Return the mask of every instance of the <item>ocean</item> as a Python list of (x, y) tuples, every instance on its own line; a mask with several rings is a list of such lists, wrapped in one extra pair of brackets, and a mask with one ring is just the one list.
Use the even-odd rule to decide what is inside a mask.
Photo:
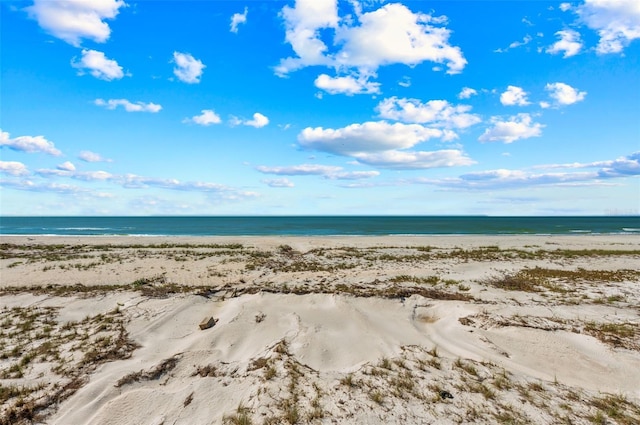
[(261, 235), (272, 236), (383, 235), (476, 235), (531, 234), (640, 234), (640, 216), (548, 217), (499, 217), (477, 216), (306, 216), (184, 217), (159, 217), (0, 217), (0, 235), (53, 235), (98, 236), (116, 235), (131, 236), (242, 236)]

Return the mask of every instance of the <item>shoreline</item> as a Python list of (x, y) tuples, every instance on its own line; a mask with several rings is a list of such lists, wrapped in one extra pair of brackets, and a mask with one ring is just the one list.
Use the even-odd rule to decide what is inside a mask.
[(20, 234), (0, 235), (0, 243), (13, 243), (36, 242), (40, 243), (57, 242), (69, 243), (94, 239), (101, 242), (107, 241), (120, 244), (132, 240), (154, 243), (159, 240), (169, 242), (201, 244), (205, 242), (216, 243), (223, 241), (245, 241), (253, 239), (257, 241), (282, 240), (288, 240), (333, 241), (362, 240), (373, 242), (378, 239), (396, 242), (409, 241), (416, 245), (429, 241), (454, 239), (459, 241), (472, 242), (485, 239), (509, 242), (521, 239), (529, 239), (544, 243), (544, 239), (549, 239), (555, 242), (568, 244), (593, 241), (612, 244), (627, 243), (640, 246), (639, 242), (634, 233), (606, 233), (602, 234), (586, 233), (573, 233), (571, 234), (426, 234), (354, 235), (345, 235), (341, 234), (331, 235), (226, 235), (59, 235), (55, 234), (39, 235), (24, 235)]

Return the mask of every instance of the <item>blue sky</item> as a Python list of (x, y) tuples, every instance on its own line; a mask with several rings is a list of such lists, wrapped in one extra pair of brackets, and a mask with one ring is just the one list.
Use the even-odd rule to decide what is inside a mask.
[(1, 7), (0, 201), (1, 215), (228, 215), (407, 214), (571, 215), (638, 214), (640, 207), (640, 4), (637, 0), (531, 1), (425, 1), (331, 0), (263, 1), (3, 0)]

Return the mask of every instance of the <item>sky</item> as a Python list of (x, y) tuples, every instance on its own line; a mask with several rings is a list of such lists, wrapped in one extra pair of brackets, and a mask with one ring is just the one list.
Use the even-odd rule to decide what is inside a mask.
[(640, 3), (636, 0), (527, 1), (239, 0), (228, 1), (114, 0), (1, 0), (0, 5), (0, 215), (508, 215), (634, 215), (640, 213)]

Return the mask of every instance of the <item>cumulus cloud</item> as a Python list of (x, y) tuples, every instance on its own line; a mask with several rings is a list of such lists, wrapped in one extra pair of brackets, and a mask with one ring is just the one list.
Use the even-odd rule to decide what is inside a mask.
[(478, 92), (475, 89), (467, 87), (464, 87), (458, 95), (459, 100), (460, 99), (468, 99), (472, 96), (477, 95)]
[(78, 75), (84, 75), (87, 71), (96, 78), (101, 79), (106, 81), (110, 81), (123, 78), (124, 74), (122, 67), (114, 60), (107, 58), (103, 52), (93, 50), (83, 49), (81, 53), (82, 57), (77, 62), (75, 56), (71, 62), (72, 67), (78, 69)]
[(11, 138), (9, 133), (5, 132), (0, 129), (0, 147), (6, 147), (12, 150), (28, 153), (45, 153), (54, 156), (61, 156), (61, 151), (55, 148), (54, 143), (41, 136), (20, 136), (15, 138)]
[(471, 106), (465, 105), (451, 105), (447, 100), (433, 100), (423, 103), (416, 99), (411, 99), (393, 97), (382, 100), (377, 106), (376, 109), (382, 118), (411, 123), (430, 124), (431, 126), (447, 128), (466, 128), (478, 123), (481, 121), (480, 117), (474, 114), (470, 114)]
[(269, 124), (269, 119), (264, 115), (257, 112), (253, 114), (253, 119), (249, 120), (243, 119), (237, 118), (239, 117), (232, 116), (229, 122), (230, 125), (234, 126), (238, 125), (242, 125), (251, 126), (257, 128), (261, 128)]
[(597, 32), (600, 38), (596, 50), (597, 53), (602, 54), (619, 53), (633, 41), (640, 38), (640, 3), (636, 0), (587, 0), (582, 4), (574, 9), (579, 16), (581, 21), (593, 30)]
[(109, 26), (104, 20), (113, 19), (118, 15), (120, 7), (126, 7), (124, 0), (94, 0), (90, 1), (76, 0), (34, 0), (33, 5), (25, 9), (31, 18), (36, 20), (41, 28), (55, 37), (75, 46), (79, 46), (82, 39), (89, 39), (101, 43), (105, 42), (109, 37), (111, 31)]
[(546, 84), (545, 89), (550, 93), (550, 97), (554, 100), (557, 105), (570, 105), (578, 102), (583, 100), (586, 96), (587, 92), (578, 90), (565, 83), (558, 82)]
[(484, 133), (477, 139), (482, 142), (493, 142), (495, 141), (507, 143), (511, 143), (517, 140), (541, 136), (543, 125), (539, 123), (534, 123), (530, 114), (525, 113), (521, 113), (511, 117), (506, 122), (496, 117), (492, 117), (491, 121), (493, 125), (491, 128), (486, 129)]
[(443, 136), (443, 131), (439, 129), (428, 128), (418, 124), (389, 123), (384, 121), (351, 124), (345, 127), (336, 129), (319, 127), (313, 128), (309, 127), (302, 130), (298, 137), (299, 144), (303, 147), (340, 155), (351, 156), (358, 153), (410, 148), (419, 143), (430, 139)]
[[(421, 13), (414, 13), (401, 3), (387, 4), (375, 10), (363, 13), (360, 2), (351, 2), (356, 14), (339, 18), (337, 0), (297, 0), (294, 7), (285, 6), (281, 13), (286, 29), (285, 39), (291, 46), (296, 55), (281, 60), (275, 71), (279, 77), (308, 66), (325, 66), (345, 72), (350, 76), (322, 77), (319, 82), (335, 91), (339, 87), (349, 87), (337, 92), (353, 92), (355, 87), (361, 87), (357, 92), (377, 90), (363, 83), (368, 76), (374, 75), (378, 67), (394, 64), (416, 65), (426, 61), (446, 66), (448, 74), (461, 73), (467, 62), (459, 48), (448, 43), (451, 31), (444, 26), (447, 18)], [(330, 45), (325, 44), (326, 34), (333, 34)]]
[(368, 81), (368, 76), (359, 76), (355, 77), (350, 75), (341, 77), (331, 77), (326, 74), (320, 74), (314, 82), (316, 87), (325, 91), (331, 94), (345, 94), (349, 96), (356, 94), (376, 94), (380, 93), (380, 83)]
[(179, 80), (190, 84), (199, 83), (204, 69), (206, 67), (200, 60), (196, 59), (189, 53), (181, 53), (177, 51), (173, 53), (173, 58), (172, 62), (176, 65), (173, 71), (176, 76)]
[(202, 110), (200, 115), (194, 116), (191, 118), (186, 118), (182, 121), (185, 123), (192, 122), (196, 124), (204, 126), (208, 126), (212, 124), (217, 124), (221, 123), (221, 117), (212, 110), (206, 110)]
[(476, 163), (472, 159), (467, 156), (460, 150), (451, 149), (428, 152), (422, 151), (413, 152), (397, 151), (388, 151), (377, 153), (362, 153), (355, 156), (358, 160), (361, 163), (376, 167), (394, 169), (424, 169), (471, 165)]
[(360, 26), (340, 26), (336, 33), (336, 40), (344, 46), (336, 56), (337, 62), (341, 65), (375, 70), (379, 66), (397, 63), (413, 65), (428, 61), (446, 65), (450, 74), (455, 74), (462, 71), (467, 62), (460, 49), (449, 44), (450, 30), (438, 25), (444, 21), (427, 14), (411, 12), (406, 6), (398, 3), (385, 5), (374, 11), (362, 14), (359, 18)]
[(295, 186), (293, 182), (292, 182), (286, 178), (280, 178), (278, 179), (265, 179), (261, 180), (261, 182), (271, 187), (278, 188), (291, 188)]
[(63, 171), (67, 171), (72, 172), (76, 170), (76, 168), (74, 164), (69, 161), (67, 161), (63, 163), (58, 165), (56, 168), (59, 170)]
[(508, 106), (513, 106), (515, 105), (520, 106), (524, 106), (530, 104), (527, 99), (527, 93), (522, 88), (515, 86), (509, 85), (506, 91), (502, 93), (500, 97), (500, 101), (503, 105)]
[(30, 174), (27, 168), (23, 163), (15, 161), (0, 161), (0, 173), (7, 174), (14, 176), (18, 176)]
[(98, 162), (111, 162), (111, 160), (105, 158), (101, 155), (97, 153), (89, 151), (82, 151), (78, 156), (79, 159), (85, 162), (93, 163)]
[(253, 118), (254, 119), (243, 122), (244, 125), (251, 126), (257, 128), (261, 128), (267, 125), (268, 125), (269, 121), (268, 117), (260, 113), (255, 113), (253, 114)]
[(559, 9), (564, 12), (571, 9), (572, 7), (570, 3), (564, 2), (559, 5)]
[(151, 103), (146, 103), (139, 101), (133, 103), (126, 99), (111, 99), (107, 100), (99, 99), (94, 100), (94, 104), (98, 106), (102, 106), (108, 109), (113, 110), (117, 108), (118, 106), (122, 106), (127, 112), (144, 112), (157, 113), (162, 109), (162, 105)]
[(552, 54), (564, 53), (563, 57), (566, 58), (573, 56), (579, 53), (583, 46), (579, 32), (569, 29), (567, 30), (558, 31), (554, 34), (560, 39), (548, 48), (547, 48), (546, 52)]
[[(410, 169), (422, 169), (473, 164), (473, 161), (458, 150), (445, 150), (430, 152), (407, 150), (434, 137), (449, 140), (457, 135), (451, 131), (437, 128), (429, 128), (419, 124), (413, 124), (397, 123), (391, 124), (385, 121), (359, 123), (336, 129), (312, 128), (305, 128), (298, 136), (299, 145), (305, 148), (353, 158), (359, 163), (381, 168)], [(401, 117), (402, 111), (394, 111), (398, 113)]]
[(315, 65), (330, 65), (332, 60), (324, 54), (329, 49), (320, 38), (319, 29), (330, 28), (336, 29), (339, 21), (336, 0), (297, 0), (294, 7), (284, 6), (281, 13), (285, 23), (285, 40), (289, 43), (298, 57), (283, 59), (276, 69), (277, 75), (283, 75), (300, 68)]
[(246, 23), (247, 19), (248, 9), (246, 6), (243, 13), (237, 13), (233, 14), (231, 18), (230, 29), (231, 32), (236, 33), (238, 32), (238, 25)]

